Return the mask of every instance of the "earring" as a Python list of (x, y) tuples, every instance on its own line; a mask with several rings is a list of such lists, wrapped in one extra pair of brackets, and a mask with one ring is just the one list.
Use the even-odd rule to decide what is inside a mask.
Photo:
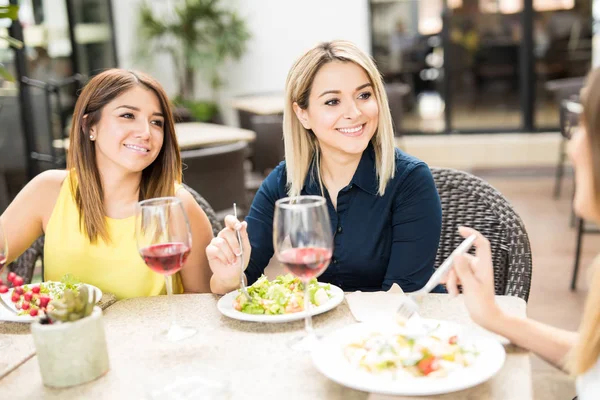
[(95, 137), (93, 136), (95, 135), (90, 135), (90, 140), (92, 140), (93, 141)]

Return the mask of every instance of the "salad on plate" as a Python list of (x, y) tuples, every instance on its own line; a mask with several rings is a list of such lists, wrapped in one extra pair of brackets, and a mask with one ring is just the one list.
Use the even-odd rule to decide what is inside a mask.
[(395, 379), (405, 377), (444, 377), (453, 372), (472, 365), (479, 353), (472, 343), (462, 343), (460, 336), (440, 330), (439, 325), (425, 332), (417, 332), (406, 329), (400, 329), (395, 332), (373, 332), (352, 343), (347, 344), (344, 350), (344, 354), (349, 363), (357, 368), (379, 376), (385, 376)]
[[(28, 316), (35, 317), (41, 312), (52, 310), (52, 301), (62, 298), (65, 290), (69, 289), (75, 292), (77, 296), (78, 288), (83, 284), (69, 274), (62, 278), (60, 282), (52, 281), (31, 284), (15, 285), (13, 277), (13, 283), (14, 287), (11, 289), (7, 289), (3, 295), (7, 303), (11, 304), (17, 312), (17, 316)], [(10, 273), (8, 279), (11, 280)]]
[[(267, 277), (263, 275), (252, 285), (246, 288), (252, 300), (248, 300), (241, 292), (235, 297), (233, 304), (234, 309), (241, 312), (251, 314), (259, 314), (276, 315), (300, 312), (304, 311), (304, 290), (302, 281), (298, 278), (290, 274), (277, 276), (275, 280), (269, 281)], [(320, 283), (315, 279), (309, 280), (308, 292), (310, 299), (310, 303), (314, 306), (319, 306), (327, 302), (332, 296), (330, 292), (330, 285)]]

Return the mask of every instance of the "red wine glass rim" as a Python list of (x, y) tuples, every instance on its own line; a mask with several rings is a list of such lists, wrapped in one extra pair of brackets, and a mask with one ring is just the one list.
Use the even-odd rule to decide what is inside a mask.
[(181, 200), (174, 196), (168, 196), (170, 197), (165, 197), (153, 198), (141, 201), (138, 204), (139, 207), (161, 207), (166, 206), (177, 205), (181, 204)]
[[(326, 204), (325, 198), (321, 196), (309, 195), (301, 195), (299, 196), (295, 196), (287, 197), (280, 199), (276, 201), (276, 207), (287, 209), (291, 209), (300, 207), (307, 208), (320, 207)], [(301, 200), (301, 202), (296, 202), (297, 200)]]

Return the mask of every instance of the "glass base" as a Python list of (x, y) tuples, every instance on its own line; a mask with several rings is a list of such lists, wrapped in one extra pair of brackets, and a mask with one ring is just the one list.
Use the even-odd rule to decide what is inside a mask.
[(321, 337), (314, 332), (307, 333), (294, 337), (288, 342), (288, 346), (293, 350), (298, 352), (307, 353), (311, 351), (316, 346), (319, 341)]
[(165, 340), (169, 342), (177, 342), (189, 338), (193, 336), (197, 333), (196, 329), (189, 327), (182, 327), (178, 325), (172, 324), (167, 331), (162, 332), (161, 337)]

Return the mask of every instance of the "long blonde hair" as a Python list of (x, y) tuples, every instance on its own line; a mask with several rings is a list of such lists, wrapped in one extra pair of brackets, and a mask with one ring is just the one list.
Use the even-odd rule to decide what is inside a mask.
[[(388, 182), (394, 177), (395, 169), (395, 149), (393, 127), (387, 97), (381, 76), (372, 59), (352, 43), (347, 41), (333, 41), (321, 43), (307, 52), (297, 60), (289, 72), (286, 82), (286, 93), (283, 123), (283, 131), (287, 178), (287, 190), (289, 196), (296, 196), (300, 194), (313, 159), (318, 163), (320, 154), (319, 146), (316, 136), (310, 131), (304, 128), (298, 119), (293, 109), (293, 104), (297, 103), (300, 108), (307, 109), (309, 105), (309, 98), (315, 76), (323, 65), (333, 61), (352, 62), (364, 69), (368, 76), (378, 103), (379, 111), (378, 129), (371, 140), (375, 151), (376, 171), (379, 185), (378, 194), (383, 195)], [(321, 185), (320, 176), (316, 177)]]
[[(600, 257), (597, 257), (594, 263), (593, 271), (594, 275), (585, 307), (580, 328), (580, 333), (578, 341), (570, 355), (567, 366), (573, 375), (581, 375), (594, 366), (600, 357)], [(600, 69), (597, 68), (590, 72), (581, 98), (583, 107), (582, 122), (586, 129), (590, 149), (594, 194), (593, 200), (596, 205), (596, 210), (600, 210), (600, 79)]]
[(137, 86), (143, 87), (150, 90), (158, 97), (164, 119), (164, 139), (162, 147), (157, 157), (152, 164), (143, 170), (139, 193), (139, 200), (174, 195), (174, 183), (181, 183), (182, 169), (180, 154), (174, 127), (174, 120), (167, 95), (158, 82), (146, 74), (119, 69), (109, 69), (93, 77), (82, 90), (75, 106), (70, 134), (70, 144), (67, 162), (67, 169), (76, 175), (76, 179), (70, 179), (71, 191), (78, 209), (80, 228), (93, 244), (99, 237), (106, 242), (110, 242), (105, 219), (105, 210), (103, 202), (103, 189), (96, 161), (95, 147), (89, 136), (90, 127), (99, 122), (104, 106), (120, 95)]

